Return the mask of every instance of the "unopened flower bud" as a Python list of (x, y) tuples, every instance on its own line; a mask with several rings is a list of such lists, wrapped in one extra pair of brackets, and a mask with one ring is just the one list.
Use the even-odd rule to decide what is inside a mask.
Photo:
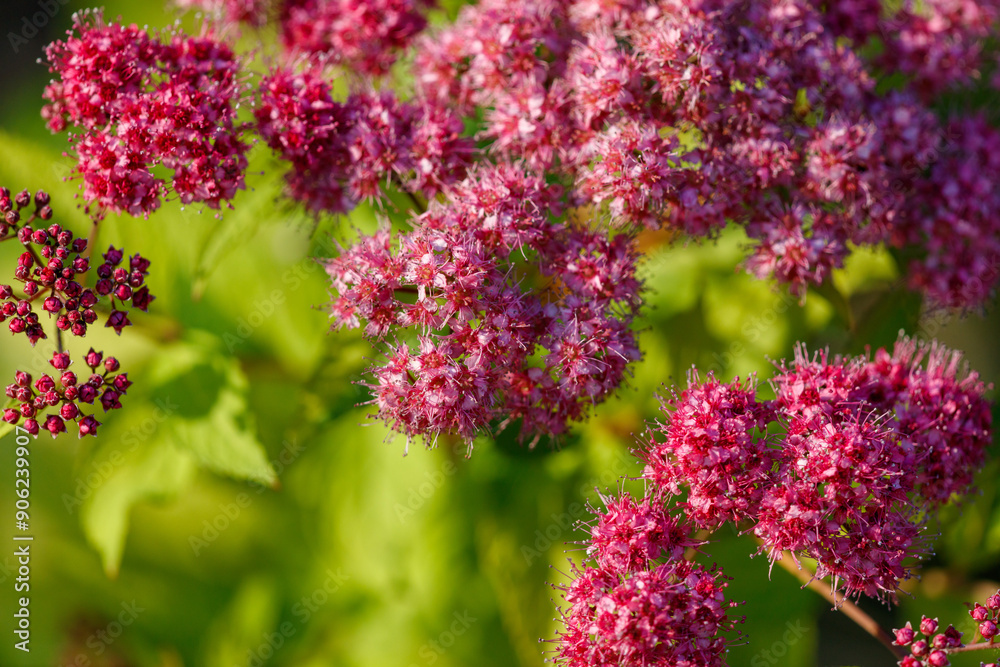
[(49, 431), (52, 435), (54, 437), (60, 433), (65, 432), (66, 430), (65, 424), (62, 418), (56, 415), (49, 414), (43, 426), (44, 429)]
[(63, 405), (60, 410), (60, 414), (64, 420), (71, 420), (75, 418), (80, 413), (78, 408), (74, 403), (70, 402)]
[(64, 352), (54, 352), (50, 363), (56, 370), (64, 370), (68, 368), (71, 362), (69, 354)]
[(950, 663), (946, 653), (940, 650), (936, 650), (931, 652), (928, 658), (928, 664), (932, 667), (947, 667)]
[(87, 435), (96, 435), (96, 431), (100, 424), (91, 414), (79, 422), (79, 433), (80, 437)]

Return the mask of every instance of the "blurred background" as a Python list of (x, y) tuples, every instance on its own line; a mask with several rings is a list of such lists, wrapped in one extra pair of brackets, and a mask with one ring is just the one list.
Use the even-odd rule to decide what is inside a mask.
[[(643, 236), (648, 306), (640, 325), (643, 357), (630, 384), (557, 447), (522, 448), (511, 433), (478, 441), (469, 459), (463, 444), (442, 440), (434, 450), (406, 443), (369, 418), (362, 374), (374, 352), (356, 333), (330, 332), (323, 306), (329, 298), (324, 273), (310, 257), (332, 255), (331, 235), (349, 242), (358, 229), (373, 230), (377, 212), (362, 205), (348, 219), (314, 221), (281, 200), (281, 168), (265, 148), (256, 148), (244, 191), (222, 218), (169, 203), (147, 220), (109, 217), (101, 224), (98, 251), (112, 244), (153, 260), (148, 282), (157, 300), (120, 338), (99, 329), (69, 346), (78, 355), (91, 346), (117, 356), (133, 381), (124, 410), (108, 415), (96, 439), (38, 437), (31, 449), (31, 653), (14, 649), (16, 559), (14, 555), (14, 436), (7, 435), (0, 450), (0, 628), (0, 666), (165, 667), (543, 665), (555, 632), (557, 585), (566, 581), (567, 558), (579, 556), (577, 520), (588, 518), (584, 506), (641, 469), (630, 451), (645, 421), (658, 416), (657, 390), (683, 380), (692, 364), (725, 377), (772, 374), (770, 360), (790, 356), (796, 341), (851, 354), (894, 342), (899, 329), (960, 348), (989, 383), (1000, 378), (997, 312), (963, 318), (921, 312), (919, 300), (900, 286), (896, 261), (887, 253), (856, 253), (834, 281), (839, 292), (810, 293), (803, 304), (738, 270), (744, 236), (726, 233), (716, 245), (672, 244), (657, 235)], [(887, 651), (778, 567), (771, 572), (750, 538), (722, 531), (704, 551), (733, 578), (727, 593), (740, 602), (746, 640), (729, 654), (733, 666), (894, 666)], [(46, 43), (62, 36), (80, 2), (3, 2), (0, 89), (0, 185), (51, 192), (56, 221), (84, 235), (90, 222), (77, 206), (65, 136), (50, 136), (39, 115), (48, 70), (37, 62)], [(862, 605), (889, 628), (928, 614), (973, 634), (964, 600), (983, 600), (1000, 586), (1000, 501), (995, 490), (997, 452), (979, 479), (980, 495), (945, 512), (933, 556), (898, 608)], [(47, 354), (33, 352), (22, 337), (0, 336), (0, 378), (12, 378), (15, 368), (42, 373)], [(142, 25), (165, 26), (178, 15), (153, 3), (106, 2), (106, 15)], [(0, 267), (14, 267), (18, 244), (0, 245)], [(955, 665), (977, 665), (985, 655), (971, 654)]]

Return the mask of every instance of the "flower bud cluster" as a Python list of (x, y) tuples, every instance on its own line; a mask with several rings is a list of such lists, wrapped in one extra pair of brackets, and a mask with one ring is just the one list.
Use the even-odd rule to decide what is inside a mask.
[[(14, 382), (6, 387), (6, 395), (11, 402), (3, 409), (2, 420), (9, 424), (19, 424), (33, 436), (43, 429), (55, 436), (68, 430), (68, 425), (73, 425), (80, 436), (95, 435), (100, 423), (87, 407), (99, 401), (105, 412), (121, 408), (120, 398), (125, 395), (131, 383), (126, 373), (119, 373), (119, 361), (91, 349), (85, 357), (88, 373), (79, 376), (71, 369), (71, 354), (62, 351), (62, 331), (81, 337), (101, 318), (100, 311), (110, 303), (105, 325), (119, 333), (129, 324), (126, 305), (145, 311), (153, 298), (145, 284), (150, 262), (138, 254), (128, 259), (128, 269), (123, 265), (124, 253), (111, 246), (96, 271), (98, 278), (95, 288), (85, 287), (91, 266), (87, 241), (55, 223), (36, 228), (32, 225), (51, 220), (53, 214), (48, 193), (39, 190), (33, 197), (25, 190), (12, 196), (8, 189), (0, 187), (0, 213), (5, 221), (0, 229), (0, 241), (17, 239), (24, 247), (13, 276), (20, 289), (0, 283), (0, 322), (7, 322), (12, 334), (24, 333), (32, 345), (48, 337), (35, 306), (39, 305), (54, 323), (59, 344), (49, 363), (59, 373), (52, 375), (44, 374), (34, 381), (30, 374), (18, 370)], [(36, 210), (29, 216), (26, 210), (32, 201)]]
[(34, 195), (35, 211), (31, 217), (22, 220), (22, 212), (32, 199), (26, 189), (12, 199), (7, 188), (0, 188), (0, 211), (6, 218), (0, 239), (15, 236), (25, 249), (18, 259), (13, 279), (21, 284), (19, 295), (10, 284), (0, 284), (0, 322), (8, 321), (8, 328), (13, 334), (24, 333), (32, 345), (47, 336), (35, 307), (40, 304), (43, 311), (53, 318), (58, 329), (82, 338), (99, 318), (98, 309), (106, 297), (112, 309), (104, 324), (120, 334), (123, 328), (131, 324), (125, 311), (117, 309), (127, 304), (145, 311), (153, 298), (145, 284), (150, 261), (137, 254), (129, 260), (129, 270), (119, 266), (123, 258), (123, 252), (112, 247), (104, 256), (105, 262), (97, 268), (98, 281), (94, 288), (85, 287), (87, 272), (91, 269), (87, 240), (74, 236), (72, 232), (55, 223), (35, 229), (32, 224), (51, 219), (52, 213), (47, 192), (39, 191)]
[[(902, 628), (894, 630), (894, 644), (900, 646), (910, 646), (911, 655), (904, 657), (898, 664), (902, 667), (946, 667), (951, 664), (948, 655), (948, 649), (963, 647), (961, 632), (957, 631), (953, 625), (949, 625), (943, 632), (938, 633), (939, 627), (938, 620), (923, 616), (917, 630), (914, 630), (909, 622)], [(985, 618), (979, 626), (992, 625), (994, 634), (996, 627), (994, 622)], [(978, 603), (972, 613), (975, 618), (978, 609), (987, 610)], [(995, 619), (995, 611), (991, 616)]]
[(3, 420), (10, 424), (19, 425), (31, 435), (37, 435), (41, 429), (50, 432), (53, 438), (67, 431), (67, 424), (74, 424), (80, 438), (86, 435), (95, 436), (101, 423), (88, 410), (98, 401), (105, 412), (122, 408), (120, 399), (132, 384), (125, 373), (119, 373), (119, 362), (113, 357), (105, 357), (91, 348), (85, 358), (85, 363), (89, 368), (89, 377), (79, 376), (70, 369), (72, 362), (68, 353), (54, 353), (49, 363), (60, 373), (57, 377), (43, 374), (34, 382), (30, 374), (20, 371), (15, 374), (15, 381), (6, 387), (6, 395), (16, 406), (3, 410)]

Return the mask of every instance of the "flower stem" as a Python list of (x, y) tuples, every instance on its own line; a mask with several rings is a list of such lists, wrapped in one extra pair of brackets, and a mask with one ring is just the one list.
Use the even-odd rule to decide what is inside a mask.
[[(95, 219), (90, 230), (88, 238), (87, 248), (85, 249), (83, 257), (89, 260), (93, 254), (94, 248), (97, 242), (98, 234), (98, 220)], [(89, 271), (83, 276), (82, 287), (88, 287), (90, 273)]]
[(405, 193), (412, 203), (414, 208), (419, 214), (424, 214), (427, 210), (427, 204), (419, 198), (416, 194), (402, 188), (400, 189)]
[(854, 603), (845, 597), (840, 599), (826, 581), (814, 577), (813, 573), (795, 566), (793, 559), (788, 552), (782, 552), (781, 556), (776, 562), (784, 569), (794, 576), (807, 587), (816, 592), (833, 604), (835, 609), (841, 611), (866, 632), (879, 641), (896, 657), (901, 659), (910, 653), (905, 648), (894, 644), (894, 637), (877, 623), (874, 619)]
[(949, 654), (976, 651), (979, 650), (990, 650), (988, 649), (1000, 650), (1000, 644), (993, 642), (980, 642), (959, 647), (946, 649), (946, 652)]

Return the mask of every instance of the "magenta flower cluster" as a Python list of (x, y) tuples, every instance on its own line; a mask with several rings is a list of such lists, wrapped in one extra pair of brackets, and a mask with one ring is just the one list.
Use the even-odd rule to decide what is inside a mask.
[[(573, 202), (592, 203), (621, 223), (681, 231), (693, 237), (713, 236), (727, 223), (740, 224), (754, 243), (746, 268), (761, 277), (772, 275), (799, 295), (841, 266), (852, 245), (886, 244), (911, 247), (919, 254), (910, 270), (912, 283), (949, 308), (981, 306), (999, 278), (995, 197), (1000, 185), (996, 130), (970, 117), (945, 126), (927, 106), (935, 93), (968, 84), (979, 69), (982, 39), (994, 29), (998, 12), (991, 2), (905, 2), (890, 14), (879, 2), (813, 2), (809, 0), (701, 0), (689, 4), (662, 0), (486, 1), (464, 8), (455, 24), (419, 39), (415, 70), (422, 91), (470, 117), (482, 116), (481, 135), (497, 158), (514, 159), (573, 183)], [(876, 73), (899, 74), (899, 82), (890, 93), (879, 91)], [(962, 287), (972, 278), (979, 284), (970, 290)]]
[(372, 390), (379, 417), (408, 436), (454, 433), (469, 441), (492, 425), (521, 420), (521, 437), (565, 434), (568, 421), (582, 419), (590, 406), (616, 389), (639, 354), (630, 323), (638, 308), (635, 247), (627, 235), (610, 236), (552, 216), (560, 207), (560, 189), (512, 165), (481, 166), (450, 190), (447, 202), (432, 202), (428, 211), (415, 219), (412, 231), (394, 236), (387, 228), (363, 240), (326, 264), (336, 292), (331, 311), (336, 326), (351, 328), (362, 327), (369, 338), (391, 340), (384, 364), (374, 366)]
[(927, 346), (902, 337), (891, 352), (880, 348), (873, 357), (829, 358), (823, 352), (809, 359), (801, 346), (790, 366), (782, 363), (771, 382), (776, 394), (775, 400), (758, 400), (755, 385), (691, 377), (688, 388), (667, 401), (668, 420), (650, 429), (644, 476), (665, 493), (687, 494), (683, 504), (688, 519), (699, 528), (713, 530), (728, 521), (753, 534), (773, 561), (784, 553), (817, 560), (816, 578), (830, 577), (846, 595), (894, 598), (899, 585), (927, 549), (922, 533), (928, 517), (951, 498), (967, 494), (974, 474), (983, 464), (992, 429), (990, 406), (977, 374), (961, 367), (961, 355), (934, 343)]
[(347, 70), (375, 77), (386, 75), (400, 55), (428, 23), (423, 12), (435, 4), (434, 0), (173, 0), (177, 6), (186, 9), (199, 9), (217, 17), (226, 25), (241, 23), (260, 28), (271, 20), (276, 20), (282, 44), (288, 56), (314, 56), (324, 62), (341, 65)]
[(280, 7), (281, 36), (285, 47), (290, 51), (324, 56), (346, 68), (374, 76), (386, 74), (400, 53), (426, 25), (426, 20), (420, 9), (433, 4), (433, 0), (284, 0)]
[[(70, 139), (78, 160), (76, 171), (82, 179), (85, 199), (98, 217), (106, 211), (146, 216), (159, 207), (169, 188), (182, 203), (200, 203), (216, 210), (244, 187), (248, 145), (242, 137), (243, 125), (237, 118), (237, 108), (244, 89), (240, 81), (239, 62), (230, 47), (217, 39), (209, 30), (197, 38), (175, 30), (159, 38), (140, 28), (105, 22), (99, 11), (74, 14), (74, 24), (66, 40), (53, 42), (45, 49), (49, 67), (56, 77), (46, 88), (44, 96), (49, 101), (41, 113), (54, 133), (73, 127)], [(153, 170), (160, 166), (172, 172), (169, 184)]]
[(588, 560), (582, 569), (573, 565), (573, 582), (562, 588), (567, 607), (560, 611), (565, 628), (560, 633), (555, 661), (568, 667), (617, 667), (621, 665), (667, 666), (692, 665), (711, 667), (724, 665), (728, 646), (740, 637), (733, 632), (738, 621), (729, 618), (727, 611), (737, 604), (725, 598), (726, 579), (717, 567), (707, 568), (684, 558), (685, 551), (701, 544), (690, 536), (691, 529), (666, 512), (660, 499), (649, 496), (638, 502), (626, 493), (618, 497), (604, 499), (606, 510), (597, 511), (587, 551)]
[(383, 197), (382, 185), (393, 182), (406, 191), (431, 198), (448, 185), (462, 179), (471, 161), (473, 146), (471, 140), (462, 137), (463, 124), (458, 117), (439, 105), (401, 102), (391, 92), (351, 94), (343, 103), (334, 100), (331, 81), (322, 66), (308, 65), (298, 71), (293, 68), (276, 68), (261, 82), (261, 101), (255, 112), (258, 133), (282, 159), (292, 163), (287, 178), (289, 195), (314, 212), (347, 213), (361, 200), (375, 200)]
[[(639, 453), (646, 463), (647, 495), (639, 502), (626, 493), (607, 499), (590, 524), (583, 567), (573, 566), (573, 582), (562, 588), (566, 605), (561, 611), (564, 627), (557, 638), (556, 661), (570, 667), (601, 665), (723, 665), (734, 625), (725, 612), (735, 604), (725, 599), (718, 569), (707, 570), (693, 560), (703, 543), (692, 535), (706, 536), (727, 523), (755, 536), (772, 561), (787, 556), (816, 561), (815, 579), (831, 578), (834, 599), (865, 595), (894, 601), (901, 582), (926, 551), (922, 533), (935, 511), (950, 499), (967, 494), (992, 436), (991, 409), (977, 374), (961, 366), (961, 355), (934, 343), (923, 345), (901, 336), (891, 353), (881, 348), (872, 357), (830, 358), (825, 352), (809, 358), (801, 346), (791, 364), (780, 363), (772, 383), (776, 399), (760, 400), (754, 383), (724, 382), (692, 374), (687, 388), (663, 402), (667, 420), (651, 425)], [(925, 619), (920, 628), (929, 641), (917, 641), (902, 667), (947, 666), (946, 649), (962, 645), (954, 627), (935, 637), (937, 623)], [(971, 611), (985, 640), (996, 636), (1000, 593)], [(909, 625), (895, 633), (898, 644), (909, 645), (915, 636)]]

